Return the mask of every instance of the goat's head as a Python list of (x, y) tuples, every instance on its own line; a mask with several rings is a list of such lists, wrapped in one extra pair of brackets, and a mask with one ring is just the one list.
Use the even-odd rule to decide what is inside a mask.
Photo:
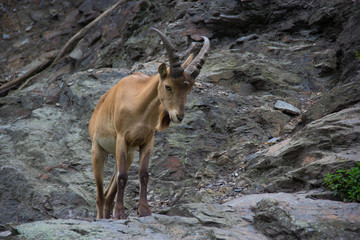
[(185, 106), (186, 98), (195, 83), (195, 78), (199, 75), (201, 68), (205, 62), (206, 57), (210, 47), (210, 43), (208, 37), (203, 37), (204, 43), (202, 48), (194, 60), (192, 54), (188, 57), (186, 61), (181, 65), (178, 54), (175, 48), (166, 37), (163, 33), (158, 30), (153, 28), (161, 38), (169, 58), (170, 65), (168, 69), (165, 63), (161, 64), (158, 69), (160, 79), (158, 87), (158, 94), (165, 111), (169, 114), (170, 120), (175, 123), (180, 123), (184, 117), (185, 113)]

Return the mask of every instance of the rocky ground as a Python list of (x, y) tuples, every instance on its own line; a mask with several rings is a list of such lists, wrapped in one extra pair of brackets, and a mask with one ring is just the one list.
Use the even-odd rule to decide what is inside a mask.
[[(354, 52), (360, 50), (360, 3), (351, 0), (319, 1), (267, 1), (263, 0), (245, 1), (169, 1), (127, 1), (97, 23), (54, 64), (54, 59), (68, 40), (117, 1), (111, 0), (103, 1), (79, 0), (75, 1), (3, 1), (0, 5), (0, 91), (0, 181), (0, 238), (39, 239), (90, 239), (94, 238), (143, 239), (355, 239), (360, 233), (360, 204), (339, 201), (321, 185), (325, 175), (338, 169), (351, 167), (360, 161), (360, 61)], [(131, 217), (124, 221), (95, 221), (95, 185), (93, 181), (90, 150), (91, 146), (87, 130), (88, 122), (99, 97), (120, 79), (136, 71), (155, 74), (160, 63), (166, 60), (159, 38), (150, 31), (150, 27), (158, 27), (171, 37), (183, 55), (198, 51), (201, 45), (199, 35), (206, 35), (211, 39), (212, 49), (194, 88), (187, 99), (186, 116), (183, 122), (157, 134), (150, 171), (149, 200), (154, 216), (146, 218), (136, 218), (136, 207), (138, 199), (137, 161), (133, 162), (126, 191), (126, 208)], [(109, 180), (114, 167), (114, 159), (110, 156), (105, 170)], [(20, 83), (8, 88), (3, 86), (20, 79)]]

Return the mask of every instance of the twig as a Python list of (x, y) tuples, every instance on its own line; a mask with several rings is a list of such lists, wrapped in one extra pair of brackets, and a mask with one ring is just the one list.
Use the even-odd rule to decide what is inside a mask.
[(87, 34), (92, 27), (116, 8), (121, 4), (127, 0), (120, 0), (112, 6), (83, 28), (72, 37), (67, 42), (60, 50), (56, 56), (49, 57), (40, 64), (34, 67), (28, 71), (23, 75), (11, 81), (0, 86), (0, 95), (4, 94), (11, 89), (14, 88), (23, 82), (26, 82), (19, 88), (23, 88), (25, 86), (40, 73), (45, 70), (54, 66), (63, 56), (71, 51), (75, 46), (81, 38), (83, 38), (85, 34)]
[(53, 59), (46, 59), (40, 64), (27, 71), (25, 74), (11, 81), (0, 86), (0, 95), (4, 94), (5, 93), (11, 89), (17, 86), (31, 77), (45, 69), (51, 64), (52, 60)]

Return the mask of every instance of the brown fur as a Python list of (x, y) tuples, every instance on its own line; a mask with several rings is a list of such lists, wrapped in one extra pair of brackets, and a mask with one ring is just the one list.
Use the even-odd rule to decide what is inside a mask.
[[(110, 210), (116, 194), (116, 203), (114, 207), (114, 218), (126, 218), (123, 202), (124, 189), (127, 181), (127, 173), (134, 156), (133, 151), (139, 148), (140, 156), (140, 167), (139, 176), (141, 189), (138, 212), (140, 216), (146, 216), (151, 214), (147, 201), (148, 163), (152, 151), (154, 140), (154, 134), (156, 130), (163, 130), (169, 127), (171, 121), (181, 121), (173, 118), (179, 116), (183, 117), (186, 98), (194, 83), (185, 72), (183, 77), (178, 79), (172, 79), (169, 74), (169, 69), (163, 66), (159, 67), (159, 74), (151, 77), (141, 73), (136, 73), (122, 79), (106, 93), (101, 97), (97, 106), (89, 123), (89, 131), (92, 142), (92, 160), (95, 180), (98, 194), (97, 199), (98, 218), (110, 218)], [(109, 152), (116, 155), (117, 173), (113, 175), (109, 185), (105, 192), (103, 189), (103, 172), (105, 159)], [(193, 57), (192, 54), (183, 65), (185, 68), (191, 61)], [(172, 91), (168, 91), (165, 86), (171, 87)], [(169, 110), (173, 114), (171, 117)]]
[[(124, 192), (128, 177), (128, 171), (134, 158), (134, 151), (139, 150), (139, 167), (140, 195), (138, 207), (138, 216), (151, 216), (151, 211), (148, 205), (147, 196), (147, 188), (149, 177), (148, 166), (154, 143), (154, 135), (156, 130), (163, 130), (170, 126), (170, 122), (179, 123), (184, 119), (186, 97), (192, 88), (209, 51), (210, 47), (210, 40), (204, 36), (204, 45), (194, 60), (191, 54), (181, 67), (179, 63), (179, 57), (175, 49), (163, 33), (158, 30), (154, 29), (162, 39), (169, 58), (171, 70), (163, 62), (158, 68), (158, 74), (151, 77), (141, 73), (136, 73), (121, 80), (100, 98), (89, 123), (89, 131), (92, 142), (92, 163), (97, 192), (97, 218), (110, 218), (111, 211), (114, 200), (116, 198), (113, 214), (115, 219), (126, 218), (124, 203)], [(107, 188), (104, 193), (103, 182), (104, 164), (108, 153), (115, 154), (116, 162), (116, 169)]]
[(159, 120), (159, 125), (157, 126), (157, 130), (161, 131), (164, 130), (170, 126), (171, 120), (169, 114), (166, 110), (163, 110), (160, 115)]

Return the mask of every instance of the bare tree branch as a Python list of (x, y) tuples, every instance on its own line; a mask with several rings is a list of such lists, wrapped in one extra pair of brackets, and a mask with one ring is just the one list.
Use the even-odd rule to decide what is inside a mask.
[(23, 75), (11, 81), (0, 86), (0, 95), (4, 94), (11, 89), (14, 88), (24, 82), (23, 87), (32, 79), (39, 73), (49, 68), (54, 66), (63, 56), (70, 52), (83, 37), (88, 33), (90, 29), (102, 19), (110, 13), (126, 0), (120, 0), (109, 8), (109, 9), (104, 12), (91, 22), (84, 27), (66, 42), (66, 43), (58, 52), (56, 56), (50, 56), (45, 59), (35, 66), (29, 70)]

